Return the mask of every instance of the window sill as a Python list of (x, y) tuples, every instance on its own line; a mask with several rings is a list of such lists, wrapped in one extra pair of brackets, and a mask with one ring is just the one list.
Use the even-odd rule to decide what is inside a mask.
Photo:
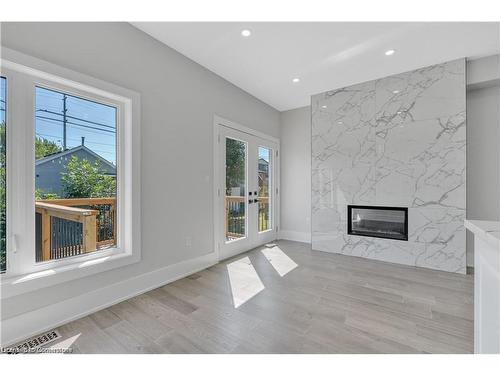
[(10, 276), (5, 274), (1, 276), (0, 287), (1, 292), (0, 295), (1, 299), (5, 299), (62, 283), (96, 274), (132, 264), (140, 261), (140, 254), (127, 252), (117, 249), (111, 254), (105, 254), (100, 257), (94, 257), (90, 259), (85, 258), (80, 261), (69, 265), (55, 266), (51, 268), (21, 275)]

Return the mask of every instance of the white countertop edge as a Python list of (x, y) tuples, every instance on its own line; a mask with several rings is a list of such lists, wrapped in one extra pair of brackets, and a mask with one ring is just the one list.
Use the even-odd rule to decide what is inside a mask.
[(480, 237), (489, 243), (493, 246), (498, 246), (500, 251), (500, 221), (473, 220), (465, 220), (464, 223), (465, 227), (476, 235)]

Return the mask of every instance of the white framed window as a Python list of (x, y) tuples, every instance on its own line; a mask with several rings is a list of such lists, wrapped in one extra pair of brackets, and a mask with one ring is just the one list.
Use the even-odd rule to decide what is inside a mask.
[(8, 121), (6, 148), (7, 184), (6, 268), (1, 277), (3, 298), (136, 262), (140, 259), (140, 96), (133, 91), (6, 49), (0, 61), (2, 77), (7, 81), (5, 92)]

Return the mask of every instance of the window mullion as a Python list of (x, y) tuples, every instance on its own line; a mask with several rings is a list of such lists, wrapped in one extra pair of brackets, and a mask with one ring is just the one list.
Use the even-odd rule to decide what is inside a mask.
[(34, 160), (33, 155), (33, 143), (34, 125), (33, 116), (34, 112), (32, 104), (34, 103), (31, 92), (32, 82), (31, 77), (13, 71), (9, 75), (10, 79), (9, 94), (9, 118), (8, 152), (9, 156), (8, 163), (8, 210), (9, 218), (8, 275), (22, 274), (29, 271), (33, 265), (32, 248), (34, 237), (34, 224), (30, 214), (33, 205), (32, 201)]

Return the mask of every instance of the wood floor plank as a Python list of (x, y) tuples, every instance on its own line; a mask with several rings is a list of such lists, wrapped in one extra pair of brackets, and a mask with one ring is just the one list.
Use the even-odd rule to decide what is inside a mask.
[(98, 327), (89, 317), (86, 317), (70, 323), (58, 328), (59, 331), (63, 338), (64, 339), (76, 338), (72, 346), (74, 348), (80, 353), (95, 354), (111, 354), (128, 353), (125, 347), (111, 338), (106, 332)]
[(160, 346), (153, 342), (151, 338), (143, 334), (130, 323), (123, 320), (104, 329), (105, 332), (116, 341), (122, 345), (126, 349), (128, 353), (143, 354), (161, 353), (162, 351)]
[(173, 309), (159, 302), (153, 297), (147, 293), (136, 297), (131, 301), (135, 306), (160, 322), (170, 326), (176, 331), (192, 341), (197, 343), (206, 353), (225, 353), (230, 352), (233, 348), (237, 346), (236, 338), (216, 327), (212, 323), (206, 324), (201, 323), (190, 316), (186, 316)]
[(174, 331), (162, 336), (155, 341), (155, 343), (166, 350), (166, 353), (179, 354), (206, 354), (207, 352), (205, 351), (194, 342), (190, 340), (181, 334)]
[(157, 319), (155, 319), (142, 311), (132, 304), (131, 301), (126, 301), (110, 307), (110, 310), (113, 312), (123, 320), (127, 321), (136, 327), (136, 329), (154, 340), (173, 329)]
[(159, 288), (149, 292), (149, 294), (155, 298), (161, 303), (185, 315), (187, 315), (197, 310), (198, 307), (189, 302), (182, 299), (170, 293), (163, 288)]
[[(63, 338), (70, 342), (75, 353), (471, 353), (473, 349), (473, 277), (389, 263), (310, 250), (310, 245), (280, 239), (277, 243), (280, 256), (289, 265), (298, 264), (285, 272), (267, 258), (264, 248), (258, 248), (227, 260), (200, 272), (130, 299), (59, 328)], [(237, 285), (229, 276), (228, 265), (247, 256), (255, 272), (252, 277), (258, 277), (264, 288), (253, 293), (237, 290), (254, 284)], [(241, 304), (236, 308), (234, 304), (236, 300)]]
[(113, 313), (111, 309), (104, 309), (90, 315), (89, 317), (102, 329), (104, 329), (113, 325), (121, 321), (120, 317), (119, 317), (114, 313)]

